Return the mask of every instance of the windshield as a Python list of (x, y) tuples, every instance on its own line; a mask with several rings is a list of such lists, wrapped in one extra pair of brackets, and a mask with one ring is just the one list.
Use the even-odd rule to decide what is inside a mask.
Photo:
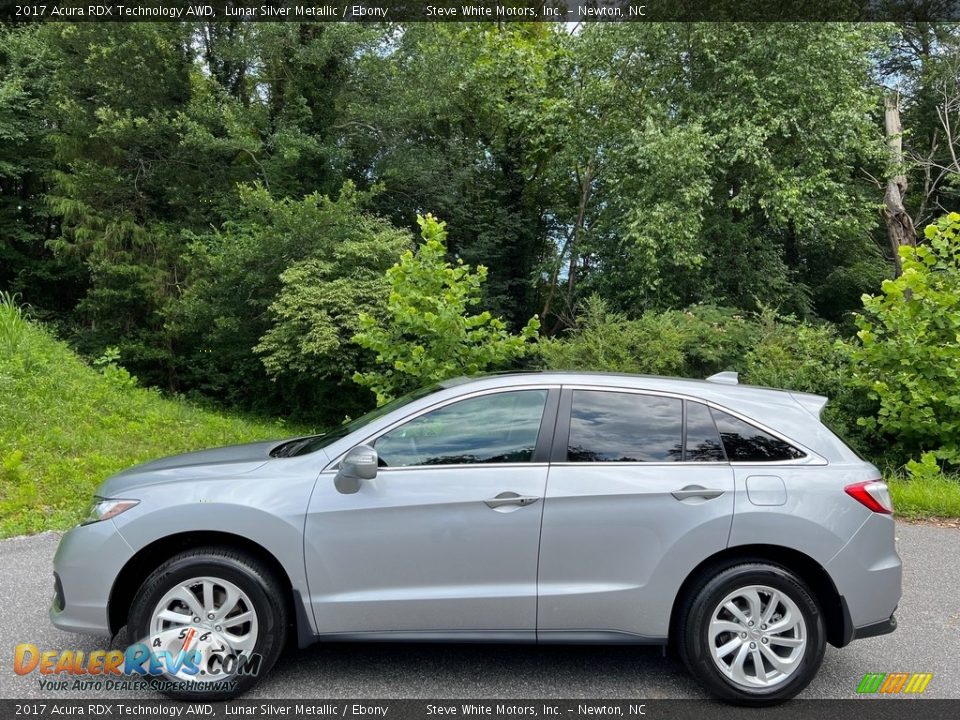
[(276, 448), (271, 454), (275, 457), (288, 457), (299, 456), (314, 452), (327, 446), (359, 429), (373, 421), (401, 407), (441, 389), (441, 384), (434, 384), (413, 391), (395, 399), (386, 404), (367, 413), (328, 432), (291, 441)]

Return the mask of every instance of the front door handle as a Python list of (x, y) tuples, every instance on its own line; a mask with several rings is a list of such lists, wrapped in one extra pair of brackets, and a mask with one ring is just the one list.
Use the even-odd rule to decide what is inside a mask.
[(725, 491), (721, 489), (711, 489), (696, 485), (690, 485), (672, 492), (673, 497), (678, 500), (682, 500), (699, 497), (707, 500), (716, 498), (724, 494)]
[(491, 508), (496, 508), (510, 505), (525, 506), (534, 503), (540, 499), (538, 496), (522, 496), (516, 493), (507, 491), (500, 493), (494, 498), (488, 499), (484, 501), (487, 506)]

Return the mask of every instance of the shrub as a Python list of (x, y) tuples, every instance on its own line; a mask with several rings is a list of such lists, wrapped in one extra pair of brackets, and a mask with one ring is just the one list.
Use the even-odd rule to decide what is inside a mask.
[[(283, 407), (298, 416), (326, 424), (339, 421), (345, 413), (366, 410), (373, 398), (351, 381), (365, 354), (350, 341), (357, 330), (357, 315), (363, 311), (376, 315), (384, 305), (386, 290), (383, 274), (412, 242), (412, 236), (363, 210), (372, 196), (345, 183), (336, 199), (316, 193), (300, 198), (276, 197), (261, 186), (243, 186), (238, 190), (239, 206), (231, 219), (218, 230), (192, 238), (185, 262), (190, 271), (181, 297), (171, 308), (165, 322), (176, 342), (178, 383), (171, 386), (195, 391), (226, 403), (258, 408)], [(140, 375), (146, 385), (151, 378)]]
[(960, 214), (952, 213), (924, 230), (928, 244), (900, 249), (903, 267), (901, 277), (884, 281), (880, 295), (863, 297), (864, 310), (856, 319), (860, 344), (854, 351), (857, 381), (880, 403), (877, 415), (863, 418), (861, 422), (866, 429), (891, 436), (901, 459), (921, 456), (927, 452), (952, 465), (960, 464), (960, 296)]
[(771, 310), (766, 310), (756, 319), (761, 332), (757, 343), (746, 354), (741, 365), (744, 381), (753, 384), (818, 394), (831, 398), (821, 418), (832, 428), (862, 452), (872, 454), (879, 449), (879, 445), (870, 433), (858, 423), (858, 417), (875, 413), (875, 405), (853, 381), (853, 374), (850, 343), (841, 339), (833, 325), (799, 322), (791, 317), (776, 316)]
[(556, 370), (589, 370), (702, 377), (724, 369), (736, 368), (738, 360), (756, 339), (757, 331), (753, 323), (736, 310), (707, 306), (694, 306), (684, 311), (648, 312), (633, 320), (609, 310), (606, 302), (596, 295), (586, 300), (578, 320), (578, 327), (557, 338), (539, 341), (538, 350), (543, 367)]
[(359, 314), (360, 331), (352, 339), (360, 346), (376, 353), (375, 368), (354, 375), (356, 382), (375, 391), (379, 406), (404, 392), (457, 375), (467, 375), (508, 366), (528, 352), (528, 341), (535, 338), (540, 323), (536, 316), (530, 319), (518, 335), (509, 334), (504, 321), (487, 311), (470, 314), (479, 301), (488, 272), (483, 265), (472, 269), (459, 260), (453, 266), (446, 261), (446, 224), (429, 215), (417, 218), (424, 238), (417, 253), (407, 251), (386, 274), (390, 290), (383, 315)]
[(6, 355), (11, 355), (16, 352), (25, 335), (27, 324), (26, 314), (19, 303), (19, 296), (5, 291), (0, 291), (0, 351)]

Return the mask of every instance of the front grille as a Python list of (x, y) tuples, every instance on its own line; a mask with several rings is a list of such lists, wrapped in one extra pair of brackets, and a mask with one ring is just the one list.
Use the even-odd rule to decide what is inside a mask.
[(61, 581), (57, 573), (54, 573), (55, 582), (54, 585), (54, 608), (57, 612), (61, 612), (65, 607), (65, 598)]

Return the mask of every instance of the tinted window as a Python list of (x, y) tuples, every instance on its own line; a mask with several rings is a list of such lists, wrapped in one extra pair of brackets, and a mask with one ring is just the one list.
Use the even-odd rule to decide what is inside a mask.
[(711, 409), (728, 458), (732, 461), (773, 461), (794, 459), (804, 457), (803, 453), (789, 444), (737, 418), (716, 409)]
[(686, 454), (684, 460), (689, 461), (722, 461), (726, 459), (719, 434), (708, 407), (700, 403), (686, 401)]
[(577, 390), (573, 392), (567, 457), (570, 462), (649, 462), (678, 461), (682, 459), (682, 400), (644, 395), (602, 391), (585, 391)]
[(529, 462), (533, 456), (548, 390), (526, 390), (486, 395), (457, 402), (420, 416), (380, 437), (375, 444), (383, 467), (430, 465), (519, 462)]

